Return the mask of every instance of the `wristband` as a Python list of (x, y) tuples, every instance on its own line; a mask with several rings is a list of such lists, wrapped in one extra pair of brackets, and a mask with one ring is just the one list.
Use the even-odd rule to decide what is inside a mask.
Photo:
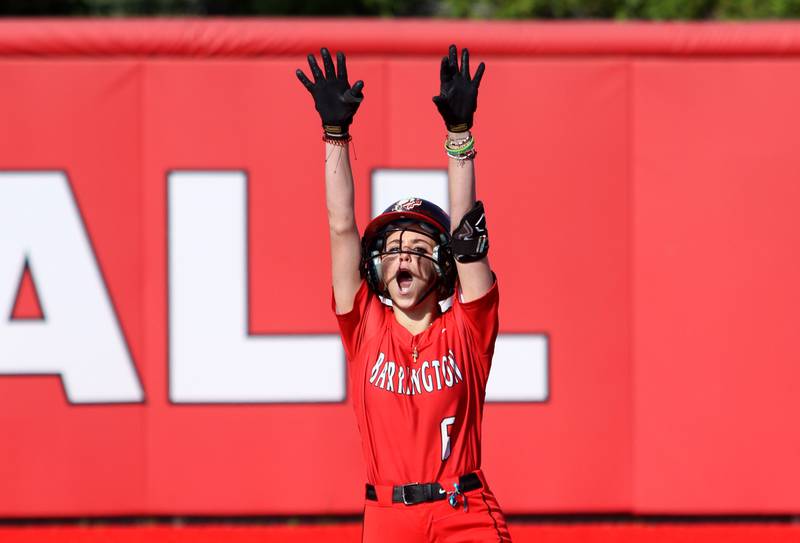
[(322, 141), (338, 146), (344, 146), (352, 141), (352, 137), (348, 132), (341, 136), (334, 136), (326, 132), (322, 135)]

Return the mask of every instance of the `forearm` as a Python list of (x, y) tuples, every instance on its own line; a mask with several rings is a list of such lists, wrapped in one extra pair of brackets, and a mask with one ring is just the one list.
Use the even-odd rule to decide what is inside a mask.
[(355, 221), (354, 208), (354, 184), (349, 159), (349, 149), (347, 145), (336, 145), (325, 143), (325, 168), (326, 202), (329, 224), (332, 282), (337, 311), (343, 314), (352, 308), (355, 295), (360, 285), (359, 265), (360, 255), (360, 239)]
[[(465, 233), (459, 227), (465, 215), (471, 211), (476, 201), (475, 173), (474, 158), (460, 159), (448, 157), (448, 187), (450, 203), (451, 228), (455, 236)], [(493, 277), (487, 257), (484, 256), (478, 260), (456, 262), (461, 290), (462, 301), (467, 302), (478, 298), (484, 294), (492, 287)], [(454, 140), (458, 142), (470, 137), (469, 132), (456, 134), (451, 132), (447, 134), (450, 142)], [(482, 228), (485, 228), (485, 218), (481, 217)], [(476, 222), (472, 227), (478, 227)], [(476, 221), (473, 216), (471, 221)]]
[[(450, 206), (451, 229), (454, 230), (458, 225), (464, 215), (472, 206), (476, 200), (475, 173), (474, 160), (460, 160), (448, 157), (448, 190)], [(469, 132), (456, 133), (448, 132), (449, 141), (460, 141), (470, 136)]]
[(352, 232), (356, 227), (354, 209), (354, 182), (349, 157), (349, 143), (342, 146), (325, 143), (325, 172), (326, 200), (328, 220), (332, 235)]

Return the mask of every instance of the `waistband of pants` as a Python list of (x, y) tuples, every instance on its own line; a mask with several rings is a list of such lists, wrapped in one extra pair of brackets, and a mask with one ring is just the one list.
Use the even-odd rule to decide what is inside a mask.
[(366, 500), (375, 501), (383, 505), (394, 503), (402, 503), (410, 505), (447, 499), (452, 495), (461, 493), (485, 487), (485, 481), (480, 470), (463, 475), (457, 479), (451, 479), (447, 481), (427, 483), (412, 483), (404, 485), (378, 485), (366, 484)]

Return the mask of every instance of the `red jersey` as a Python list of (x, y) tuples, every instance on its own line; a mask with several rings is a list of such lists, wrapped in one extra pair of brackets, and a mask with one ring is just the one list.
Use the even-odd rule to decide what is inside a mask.
[(481, 298), (462, 304), (455, 295), (452, 307), (437, 317), (428, 329), (414, 336), (396, 321), (392, 309), (383, 304), (362, 280), (351, 311), (337, 316), (347, 360), (349, 393), (355, 410), (367, 467), (367, 482), (376, 485), (394, 485), (454, 478), (481, 468), (481, 427), (485, 390), (498, 329), (498, 291), (496, 282)]

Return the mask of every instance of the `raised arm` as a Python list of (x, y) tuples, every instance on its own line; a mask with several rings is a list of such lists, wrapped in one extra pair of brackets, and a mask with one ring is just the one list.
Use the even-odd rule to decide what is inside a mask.
[(474, 159), (476, 154), (473, 138), (470, 131), (477, 106), (478, 88), (486, 66), (482, 63), (478, 66), (474, 78), (470, 78), (468, 49), (462, 49), (462, 67), (458, 66), (456, 45), (451, 45), (448, 56), (442, 59), (440, 78), (440, 94), (432, 98), (447, 126), (446, 150), (448, 155), (448, 187), (454, 251), (463, 301), (467, 302), (480, 297), (490, 289), (493, 283), (493, 277), (486, 253), (488, 249), (488, 234), (482, 203), (476, 201), (475, 174)]
[(363, 82), (359, 80), (351, 87), (348, 82), (345, 56), (340, 51), (337, 55), (337, 72), (327, 49), (322, 48), (321, 53), (325, 74), (321, 71), (313, 55), (308, 55), (309, 66), (314, 79), (313, 84), (299, 68), (295, 74), (314, 98), (315, 106), (321, 117), (324, 132), (325, 150), (325, 187), (330, 239), (332, 281), (337, 314), (346, 313), (352, 309), (356, 292), (360, 285), (360, 239), (355, 220), (354, 207), (354, 184), (349, 158), (349, 127), (363, 96), (362, 92)]

